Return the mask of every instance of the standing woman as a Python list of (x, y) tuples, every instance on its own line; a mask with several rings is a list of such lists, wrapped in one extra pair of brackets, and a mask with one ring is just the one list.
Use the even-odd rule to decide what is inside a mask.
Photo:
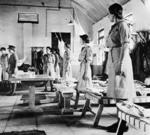
[(0, 58), (2, 69), (2, 80), (8, 80), (8, 73), (6, 72), (8, 65), (8, 54), (6, 52), (6, 48), (2, 47), (0, 50), (2, 54)]
[(17, 56), (15, 52), (15, 46), (11, 45), (10, 44), (8, 48), (9, 52), (10, 56), (9, 55), (8, 62), (8, 66), (7, 71), (9, 75), (9, 77), (13, 77), (11, 76), (16, 73), (17, 69)]
[(80, 53), (79, 57), (80, 67), (79, 78), (77, 86), (77, 90), (81, 91), (85, 91), (87, 87), (92, 87), (92, 78), (91, 69), (90, 65), (92, 61), (92, 50), (90, 46), (89, 45), (89, 39), (88, 35), (84, 34), (86, 35), (82, 35), (80, 36), (81, 40), (81, 43), (83, 46)]
[[(43, 66), (44, 74), (48, 75), (52, 77), (55, 77), (54, 66), (55, 58), (53, 54), (52, 55), (52, 51), (50, 47), (46, 47), (46, 54), (42, 57), (44, 57), (43, 60)], [(51, 91), (53, 91), (53, 82), (51, 79), (50, 83)], [(47, 91), (47, 82), (45, 85), (45, 90), (43, 91)]]
[(63, 60), (63, 78), (66, 80), (68, 80), (72, 78), (72, 74), (71, 61), (71, 53), (70, 44), (69, 44), (66, 42), (64, 46), (64, 51), (65, 49)]
[[(122, 6), (116, 3), (109, 7), (109, 16), (110, 22), (114, 23), (112, 26), (108, 36), (107, 42), (107, 46), (110, 48), (109, 55), (109, 60), (108, 65), (109, 69), (108, 74), (108, 84), (107, 95), (108, 97), (126, 99), (132, 101), (136, 94), (134, 87), (134, 84), (132, 66), (131, 59), (129, 53), (129, 52), (130, 32), (128, 24), (123, 18), (123, 10)], [(123, 91), (119, 91), (116, 86), (117, 83), (116, 76), (122, 74), (124, 77), (124, 84), (121, 90)], [(124, 120), (121, 125), (121, 127), (118, 134), (121, 135), (122, 135), (124, 131), (128, 129)], [(108, 127), (108, 132), (116, 132), (117, 128), (118, 122)]]
[(60, 74), (59, 63), (59, 54), (57, 53), (57, 49), (53, 48), (52, 51), (55, 57), (54, 69), (56, 78), (60, 78)]
[(37, 66), (37, 70), (38, 74), (43, 74), (43, 50), (42, 49), (38, 52), (37, 53), (37, 60), (36, 64)]
[[(1, 58), (0, 61), (0, 83), (2, 80), (2, 67)], [(1, 56), (1, 50), (0, 52), (0, 58)]]

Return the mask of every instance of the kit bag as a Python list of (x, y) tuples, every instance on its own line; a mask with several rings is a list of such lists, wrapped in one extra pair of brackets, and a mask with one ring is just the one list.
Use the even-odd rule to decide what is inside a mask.
[(0, 94), (12, 94), (13, 90), (13, 84), (9, 83), (11, 82), (7, 80), (2, 80), (4, 81), (0, 81)]
[(122, 72), (120, 75), (116, 75), (116, 76), (115, 80), (116, 78), (115, 83), (115, 94), (116, 98), (121, 98), (122, 99), (126, 98), (126, 78), (124, 74)]

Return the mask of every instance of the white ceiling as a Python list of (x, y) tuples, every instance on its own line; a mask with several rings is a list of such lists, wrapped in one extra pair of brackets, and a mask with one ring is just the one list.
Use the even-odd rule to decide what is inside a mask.
[(109, 6), (110, 5), (116, 2), (122, 4), (122, 5), (128, 2), (130, 0), (0, 0), (0, 5), (21, 6), (30, 6), (50, 8), (56, 8), (67, 7), (68, 8), (72, 7), (78, 9), (83, 13), (94, 23), (98, 22), (101, 19), (105, 16), (107, 15), (107, 10)]
[(79, 7), (83, 9), (83, 11), (85, 11), (87, 15), (88, 16), (94, 21), (92, 22), (96, 22), (103, 18), (103, 17), (107, 15), (108, 11), (108, 8), (111, 4), (116, 3), (120, 3), (122, 5), (128, 2), (130, 0), (72, 0), (73, 5), (76, 5), (76, 7)]

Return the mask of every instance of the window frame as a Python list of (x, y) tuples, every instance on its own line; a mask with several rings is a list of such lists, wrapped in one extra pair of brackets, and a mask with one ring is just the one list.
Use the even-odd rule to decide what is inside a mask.
[[(101, 28), (98, 32), (98, 45), (101, 45), (101, 40), (103, 44), (104, 40), (104, 28)], [(102, 35), (102, 33), (103, 33), (103, 34)]]

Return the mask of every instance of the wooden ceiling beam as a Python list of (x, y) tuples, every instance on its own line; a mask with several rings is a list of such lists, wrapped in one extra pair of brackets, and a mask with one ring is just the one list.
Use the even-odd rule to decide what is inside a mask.
[(103, 0), (97, 0), (96, 2), (106, 11), (107, 11), (107, 7), (106, 6), (103, 2)]
[(72, 5), (77, 8), (90, 20), (94, 23), (95, 23), (98, 21), (95, 19), (90, 15), (89, 14), (87, 10), (81, 5), (77, 2), (73, 0), (72, 1)]
[(86, 0), (87, 4), (87, 7), (88, 5), (92, 14), (92, 16), (94, 16), (97, 21), (99, 17), (98, 18), (99, 12), (100, 11), (101, 13), (102, 9), (101, 11), (99, 7), (98, 9), (98, 6), (93, 3), (93, 0), (92, 1), (90, 0)]
[(94, 8), (95, 6), (95, 10), (97, 17), (98, 15), (97, 19), (98, 21), (100, 17), (101, 18), (100, 16), (102, 15), (103, 17), (103, 14), (106, 14), (106, 10), (107, 11), (105, 7), (101, 4), (99, 0), (95, 0), (91, 1), (92, 0), (87, 0), (89, 3), (93, 5)]

